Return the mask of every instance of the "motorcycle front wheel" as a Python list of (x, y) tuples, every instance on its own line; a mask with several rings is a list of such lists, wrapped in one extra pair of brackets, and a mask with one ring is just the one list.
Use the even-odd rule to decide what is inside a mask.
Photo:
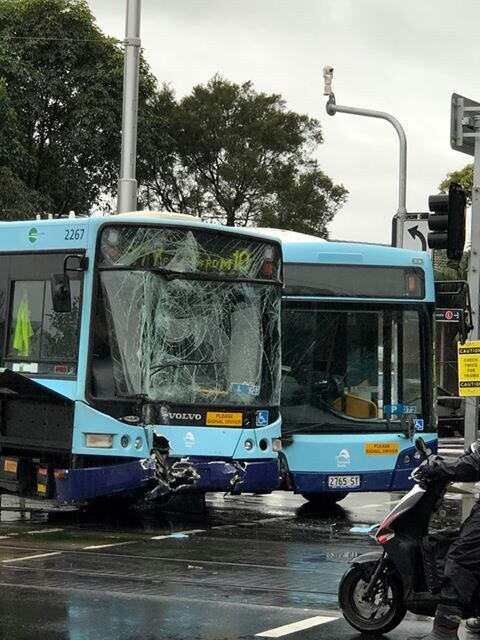
[(365, 592), (369, 582), (369, 576), (373, 573), (374, 563), (370, 567), (366, 565), (354, 565), (344, 574), (339, 587), (339, 601), (344, 617), (351, 626), (362, 632), (381, 635), (394, 629), (404, 618), (406, 610), (403, 600), (403, 590), (399, 577), (391, 572), (382, 574), (376, 583), (372, 599), (368, 601), (364, 598)]

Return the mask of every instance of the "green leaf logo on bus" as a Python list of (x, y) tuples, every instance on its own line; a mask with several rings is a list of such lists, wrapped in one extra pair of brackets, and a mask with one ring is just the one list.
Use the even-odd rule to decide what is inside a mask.
[(28, 238), (31, 243), (33, 243), (37, 241), (38, 237), (38, 230), (34, 227), (33, 227), (29, 230), (28, 234)]

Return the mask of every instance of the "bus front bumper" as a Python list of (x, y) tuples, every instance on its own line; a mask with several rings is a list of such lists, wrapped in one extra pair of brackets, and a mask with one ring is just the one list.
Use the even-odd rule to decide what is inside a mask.
[(187, 460), (199, 476), (194, 485), (184, 490), (202, 493), (209, 492), (228, 492), (234, 494), (238, 494), (246, 492), (270, 492), (277, 489), (280, 481), (279, 472), (279, 464), (277, 459), (245, 460), (225, 460), (198, 458), (191, 457)]
[(79, 504), (103, 497), (111, 497), (145, 492), (155, 480), (156, 464), (152, 458), (147, 458), (112, 465), (73, 469), (55, 469), (56, 500), (61, 504)]
[(147, 500), (154, 500), (162, 496), (190, 492), (198, 493), (215, 492), (227, 492), (235, 494), (246, 492), (271, 492), (279, 487), (279, 467), (277, 459), (239, 461), (217, 460), (206, 460), (202, 458), (188, 458), (174, 461), (170, 460), (168, 465), (160, 466), (159, 461), (152, 457), (113, 465), (71, 469), (55, 469), (55, 491), (57, 502), (61, 504), (81, 504), (100, 498), (132, 495), (145, 496)]

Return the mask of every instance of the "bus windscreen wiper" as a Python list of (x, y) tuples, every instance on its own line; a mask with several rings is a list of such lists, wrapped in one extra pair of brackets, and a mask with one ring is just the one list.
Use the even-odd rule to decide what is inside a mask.
[(140, 402), (149, 400), (150, 399), (148, 395), (144, 393), (132, 393), (132, 394), (120, 392), (116, 391), (114, 396), (122, 399), (135, 400)]
[(165, 368), (171, 367), (192, 366), (209, 365), (213, 365), (226, 364), (226, 361), (205, 361), (207, 360), (199, 361), (186, 361), (180, 360), (178, 361), (173, 361), (164, 363), (160, 363), (153, 365), (150, 369), (150, 374), (152, 375)]
[(103, 271), (139, 271), (157, 274), (168, 281), (176, 279), (203, 281), (213, 281), (239, 283), (244, 283), (276, 285), (282, 286), (282, 282), (278, 280), (273, 280), (262, 278), (257, 278), (237, 276), (231, 276), (224, 274), (193, 272), (187, 271), (183, 272), (161, 267), (134, 267), (130, 265), (103, 265), (99, 268)]

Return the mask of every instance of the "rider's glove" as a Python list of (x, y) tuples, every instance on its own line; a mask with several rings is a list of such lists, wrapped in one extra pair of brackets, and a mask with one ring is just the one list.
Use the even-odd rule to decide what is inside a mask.
[(476, 440), (470, 444), (465, 450), (465, 455), (472, 455), (478, 457), (480, 457), (480, 440)]
[(418, 468), (416, 472), (416, 476), (421, 479), (426, 480), (447, 480), (448, 474), (444, 467), (441, 463), (442, 462), (440, 458), (430, 457), (428, 459), (424, 460)]

